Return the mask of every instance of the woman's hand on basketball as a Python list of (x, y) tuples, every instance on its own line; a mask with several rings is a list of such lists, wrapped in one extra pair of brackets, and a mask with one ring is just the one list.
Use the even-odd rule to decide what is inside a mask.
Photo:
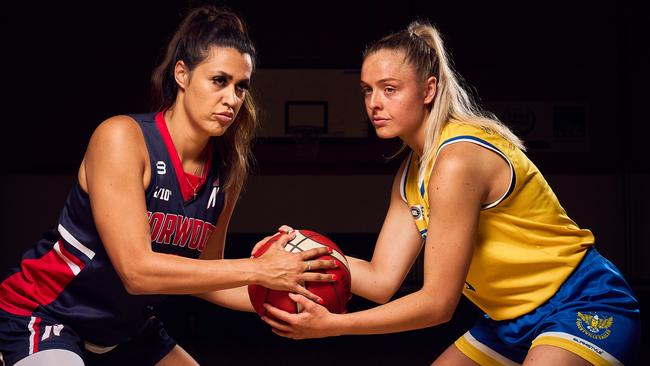
[(324, 307), (301, 295), (290, 293), (290, 298), (304, 308), (301, 313), (293, 314), (277, 308), (267, 303), (264, 304), (265, 310), (271, 316), (262, 316), (261, 319), (271, 326), (273, 332), (280, 336), (295, 339), (317, 338), (340, 335), (336, 331), (336, 318), (339, 314), (334, 314), (330, 312)]
[[(277, 233), (266, 237), (260, 241), (255, 245), (251, 251), (251, 258), (253, 258), (254, 257), (256, 252), (269, 240), (274, 237)], [(278, 233), (283, 233), (289, 234), (293, 232), (295, 230), (294, 229), (287, 225), (283, 225), (279, 228), (278, 229)], [(295, 233), (294, 236), (295, 238)]]
[[(260, 279), (258, 283), (263, 286), (268, 288), (287, 291), (301, 294), (317, 302), (322, 303), (322, 299), (308, 290), (303, 286), (304, 282), (314, 281), (317, 282), (331, 282), (337, 280), (334, 274), (319, 273), (310, 271), (321, 269), (334, 268), (338, 266), (334, 260), (324, 260), (314, 259), (330, 253), (330, 249), (326, 247), (321, 247), (308, 250), (303, 252), (291, 253), (284, 249), (288, 242), (295, 237), (295, 233), (283, 233), (275, 242), (270, 245), (265, 253), (255, 259), (261, 275)], [(264, 238), (263, 243), (267, 242), (270, 238)]]

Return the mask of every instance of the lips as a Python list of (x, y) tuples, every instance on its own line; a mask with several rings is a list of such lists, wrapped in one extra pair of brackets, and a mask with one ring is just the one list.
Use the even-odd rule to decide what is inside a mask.
[(228, 123), (232, 122), (234, 115), (233, 113), (227, 112), (224, 112), (216, 114), (217, 119), (221, 122), (224, 123)]
[(373, 117), (372, 120), (373, 125), (377, 127), (379, 127), (383, 126), (387, 124), (389, 120), (388, 118), (378, 117)]

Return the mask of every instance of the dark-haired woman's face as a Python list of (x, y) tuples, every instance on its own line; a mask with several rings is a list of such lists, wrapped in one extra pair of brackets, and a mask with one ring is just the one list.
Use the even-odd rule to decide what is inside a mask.
[(427, 111), (424, 103), (426, 94), (424, 86), (419, 80), (413, 66), (406, 62), (404, 53), (400, 51), (382, 49), (367, 56), (363, 63), (361, 73), (361, 86), (367, 113), (379, 137), (384, 138), (400, 137), (409, 144), (421, 134), (424, 130), (424, 121)]
[(250, 55), (241, 53), (233, 48), (227, 47), (211, 46), (208, 57), (190, 72), (188, 80), (184, 85), (184, 93), (183, 104), (191, 120), (213, 137), (223, 135), (236, 118), (239, 111), (249, 90), (250, 79), (253, 67)]

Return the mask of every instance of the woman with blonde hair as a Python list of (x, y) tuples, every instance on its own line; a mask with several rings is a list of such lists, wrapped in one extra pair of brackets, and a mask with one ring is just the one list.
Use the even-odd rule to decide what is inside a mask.
[[(521, 140), (491, 114), (481, 111), (466, 92), (452, 68), (438, 31), (428, 23), (414, 22), (406, 29), (383, 38), (366, 50), (361, 71), (361, 83), (367, 112), (380, 138), (399, 137), (410, 152), (394, 177), (389, 208), (370, 262), (350, 257), (353, 293), (383, 304), (357, 313), (335, 314), (299, 295), (290, 295), (306, 309), (300, 314), (289, 314), (266, 304), (271, 317), (264, 318), (277, 334), (294, 339), (352, 334), (391, 333), (433, 326), (450, 320), (462, 293), (484, 312), (475, 325), (438, 357), (434, 365), (551, 364), (623, 364), (633, 361), (640, 331), (638, 303), (620, 272), (594, 249), (594, 236), (569, 218), (538, 169), (527, 157)], [(424, 245), (424, 275), (422, 289), (388, 302), (398, 289)]]

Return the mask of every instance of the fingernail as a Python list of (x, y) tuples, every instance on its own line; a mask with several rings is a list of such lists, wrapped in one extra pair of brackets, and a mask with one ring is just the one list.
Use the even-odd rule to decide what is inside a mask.
[(333, 252), (333, 248), (329, 247), (328, 248), (328, 252), (331, 253)]
[(324, 300), (322, 298), (318, 298), (317, 301), (319, 304), (324, 304)]
[(336, 274), (332, 274), (332, 281), (336, 281), (338, 277), (337, 276)]

